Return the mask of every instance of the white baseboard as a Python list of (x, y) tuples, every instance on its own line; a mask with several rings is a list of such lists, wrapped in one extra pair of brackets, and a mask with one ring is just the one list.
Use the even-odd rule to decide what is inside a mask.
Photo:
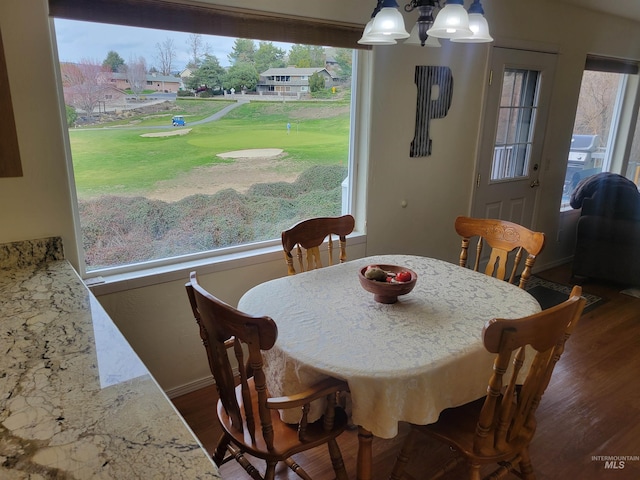
[(184, 385), (167, 390), (165, 393), (170, 399), (172, 399), (195, 391), (215, 384), (213, 377), (209, 376)]

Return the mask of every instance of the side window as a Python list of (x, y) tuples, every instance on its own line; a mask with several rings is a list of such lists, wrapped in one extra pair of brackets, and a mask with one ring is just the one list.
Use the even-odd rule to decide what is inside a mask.
[(562, 199), (561, 210), (571, 209), (569, 203), (571, 194), (580, 181), (600, 172), (612, 172), (626, 175), (637, 184), (639, 180), (637, 145), (640, 140), (636, 138), (632, 146), (627, 148), (634, 138), (637, 126), (629, 122), (628, 115), (622, 115), (625, 105), (633, 104), (632, 96), (636, 95), (638, 78), (638, 66), (629, 62), (595, 57), (588, 57), (583, 76), (568, 159)]
[[(120, 33), (111, 38), (127, 39), (131, 46), (155, 45), (141, 53), (120, 43), (104, 44), (106, 25), (56, 19), (55, 25), (67, 119), (86, 272), (115, 271), (120, 268), (182, 259), (190, 255), (250, 248), (258, 242), (278, 240), (282, 230), (307, 217), (340, 215), (348, 201), (349, 156), (353, 50), (324, 47), (322, 59), (315, 54), (320, 47), (160, 31), (114, 26)], [(328, 71), (324, 85), (309, 83), (310, 76), (296, 75), (297, 65), (291, 65), (288, 56), (293, 45), (306, 70)], [(69, 47), (75, 36), (84, 38), (86, 50)], [(93, 59), (94, 42), (104, 47), (103, 55)], [(317, 64), (308, 64), (303, 55), (307, 49)]]

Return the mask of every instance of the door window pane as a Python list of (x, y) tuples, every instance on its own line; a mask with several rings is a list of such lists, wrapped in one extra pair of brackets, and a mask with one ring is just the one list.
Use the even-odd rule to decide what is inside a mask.
[(534, 131), (535, 118), (537, 107), (537, 94), (540, 75), (538, 71), (515, 69), (505, 69), (502, 82), (501, 104), (499, 108), (497, 129), (491, 175), (491, 180), (498, 181), (524, 177), (528, 175), (531, 147)]

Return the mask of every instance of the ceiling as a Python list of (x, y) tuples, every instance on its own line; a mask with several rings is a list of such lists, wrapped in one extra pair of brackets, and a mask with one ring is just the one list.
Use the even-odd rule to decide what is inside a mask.
[(607, 1), (601, 0), (558, 0), (559, 2), (578, 6), (600, 12), (604, 12), (618, 16), (628, 18), (640, 22), (640, 1), (636, 0), (612, 0)]

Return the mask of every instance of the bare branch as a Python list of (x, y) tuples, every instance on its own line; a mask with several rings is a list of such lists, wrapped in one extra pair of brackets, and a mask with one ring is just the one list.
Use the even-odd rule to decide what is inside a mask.
[(141, 56), (136, 59), (136, 58), (132, 56), (127, 64), (126, 75), (129, 86), (133, 94), (137, 97), (145, 90), (147, 84), (146, 79), (147, 73), (146, 60)]
[(158, 51), (156, 58), (160, 65), (160, 73), (163, 75), (170, 75), (172, 71), (172, 65), (174, 60), (176, 56), (176, 51), (173, 40), (168, 37), (164, 42), (160, 43), (156, 43), (156, 47)]
[(84, 58), (78, 64), (66, 63), (61, 64), (61, 71), (63, 82), (63, 90), (66, 103), (84, 112), (90, 116), (93, 115), (94, 110), (100, 101), (104, 101), (105, 95), (110, 88), (110, 73), (108, 68), (103, 67), (101, 63), (96, 60)]

